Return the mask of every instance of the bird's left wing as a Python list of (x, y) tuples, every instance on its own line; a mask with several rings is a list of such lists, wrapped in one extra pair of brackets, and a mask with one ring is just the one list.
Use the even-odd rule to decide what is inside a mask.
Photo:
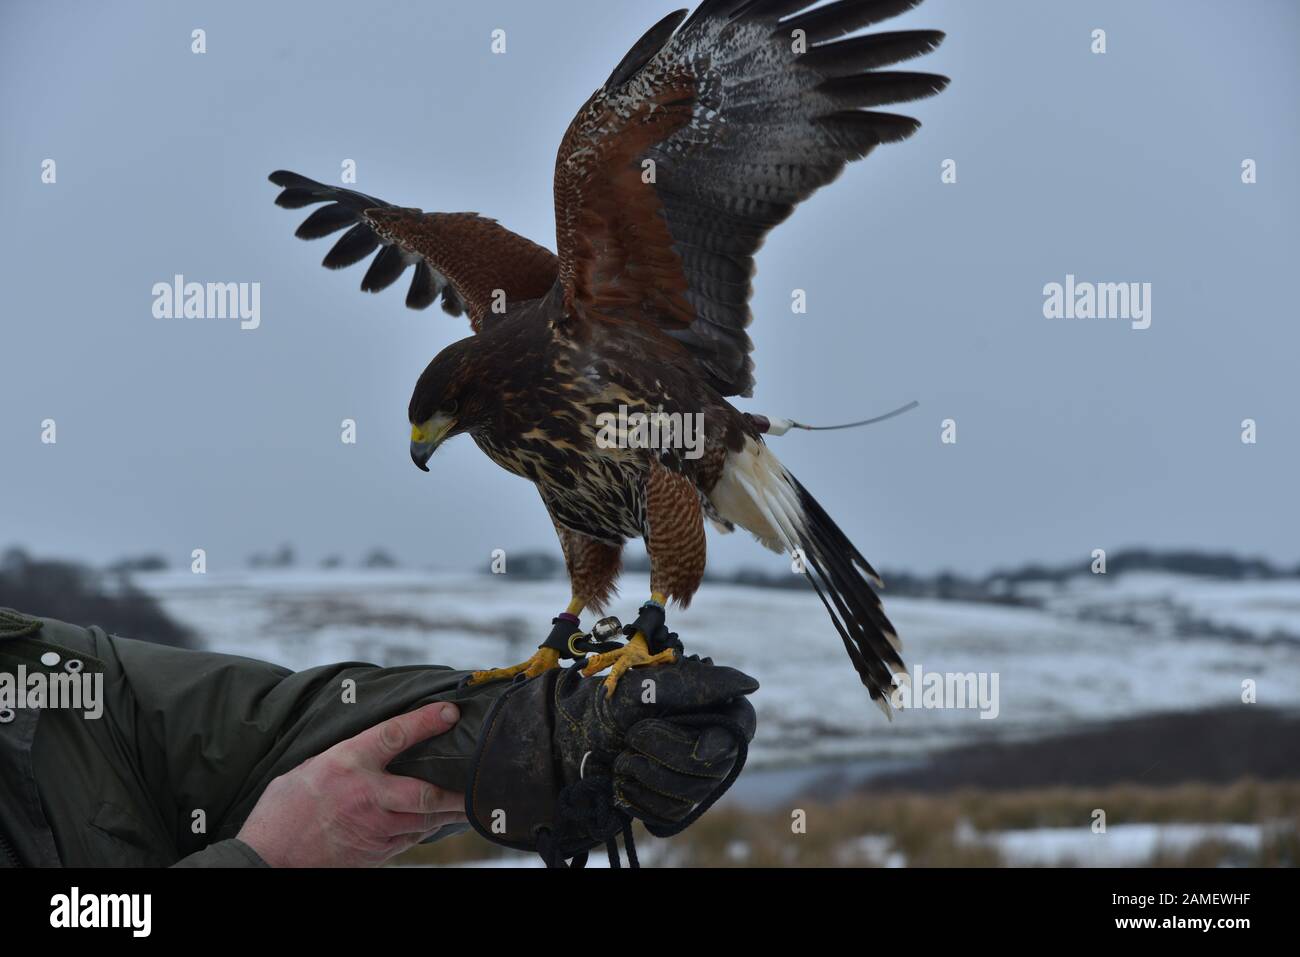
[(323, 265), (334, 270), (354, 265), (379, 250), (361, 282), (362, 291), (379, 292), (396, 282), (409, 266), (416, 270), (405, 303), (413, 309), (427, 309), (441, 294), (444, 311), (459, 317), (467, 309), (475, 333), (496, 306), (543, 297), (554, 285), (558, 269), (556, 256), (545, 248), (475, 213), (434, 213), (399, 207), (358, 192), (326, 185), (292, 172), (278, 171), (270, 175), (271, 182), (283, 188), (275, 203), (291, 210), (324, 203), (303, 222), (295, 234), (301, 239), (317, 239), (347, 229), (323, 260)]
[(932, 95), (947, 85), (944, 76), (880, 70), (935, 49), (944, 35), (935, 31), (903, 31), (840, 39), (915, 6), (921, 0), (840, 0), (805, 11), (815, 0), (704, 0), (688, 21), (680, 10), (650, 29), (574, 119), (561, 145), (554, 177), (560, 278), (566, 312), (598, 321), (652, 324), (685, 345), (713, 386), (724, 395), (749, 394), (753, 385), (748, 327), (753, 257), (768, 232), (790, 215), (795, 206), (877, 145), (906, 138), (918, 128), (917, 120), (870, 109)]

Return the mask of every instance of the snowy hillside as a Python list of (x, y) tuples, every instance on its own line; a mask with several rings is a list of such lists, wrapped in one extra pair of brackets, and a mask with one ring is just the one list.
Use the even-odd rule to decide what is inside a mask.
[[(889, 723), (869, 701), (814, 593), (707, 583), (688, 612), (670, 612), (669, 621), (691, 651), (754, 674), (763, 686), (754, 699), (761, 719), (752, 764), (786, 764), (846, 756), (882, 758), (999, 737), (1041, 736), (1081, 722), (1238, 703), (1244, 678), (1256, 680), (1261, 704), (1300, 705), (1300, 581), (1228, 582), (1170, 575), (1133, 574), (1073, 581), (1034, 596), (1041, 608), (887, 597), (887, 609), (903, 638), (906, 662), (930, 672), (996, 672), (1000, 713), (988, 721), (975, 710), (910, 710)], [(498, 576), (407, 570), (359, 571), (259, 570), (232, 574), (157, 573), (136, 575), (136, 583), (159, 599), (167, 612), (202, 634), (208, 649), (268, 659), (296, 669), (333, 661), (358, 660), (393, 665), (429, 662), (467, 669), (522, 661), (549, 629), (549, 620), (568, 596), (562, 581), (522, 582)], [(624, 622), (635, 617), (635, 597), (614, 607)]]

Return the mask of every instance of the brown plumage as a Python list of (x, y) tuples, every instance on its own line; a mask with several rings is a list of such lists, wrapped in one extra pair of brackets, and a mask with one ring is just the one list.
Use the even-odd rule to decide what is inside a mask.
[[(444, 349), (419, 378), (409, 408), (413, 458), (422, 469), (439, 443), (464, 432), (503, 468), (535, 482), (558, 531), (573, 589), (573, 608), (601, 608), (613, 594), (626, 539), (643, 537), (651, 557), (651, 590), (685, 605), (698, 588), (705, 568), (704, 517), (727, 531), (739, 524), (776, 551), (796, 549), (871, 697), (882, 700), (902, 666), (896, 637), (870, 585), (876, 573), (811, 496), (768, 449), (753, 422), (726, 400), (753, 392), (749, 302), (755, 254), (767, 233), (807, 197), (879, 144), (906, 139), (918, 122), (872, 108), (933, 95), (947, 84), (942, 76), (881, 70), (937, 48), (943, 34), (926, 30), (844, 37), (916, 5), (920, 0), (843, 0), (807, 10), (813, 0), (705, 0), (688, 21), (680, 10), (649, 29), (576, 116), (562, 140), (554, 172), (558, 256), (477, 214), (424, 213), (278, 171), (270, 179), (284, 189), (276, 202), (292, 209), (326, 202), (298, 230), (304, 239), (349, 229), (324, 261), (332, 269), (350, 265), (378, 250), (362, 288), (378, 292), (415, 266), (407, 305), (426, 309), (440, 294), (449, 313), (468, 311), (476, 335)], [(608, 418), (623, 411), (701, 423), (698, 444), (659, 443), (649, 448), (609, 441)], [(555, 663), (535, 658), (527, 673)]]
[(646, 484), (646, 525), (645, 543), (651, 562), (651, 593), (678, 597), (683, 607), (687, 604), (702, 580), (706, 561), (706, 542), (700, 493), (695, 482), (685, 474), (669, 469), (652, 459)]

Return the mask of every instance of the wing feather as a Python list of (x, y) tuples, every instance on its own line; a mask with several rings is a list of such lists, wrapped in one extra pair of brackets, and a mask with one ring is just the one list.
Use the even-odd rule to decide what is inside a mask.
[(649, 29), (570, 124), (557, 159), (555, 187), (560, 284), (567, 313), (599, 322), (650, 324), (687, 347), (713, 386), (725, 395), (751, 394), (753, 383), (749, 326), (754, 256), (769, 231), (789, 217), (797, 205), (880, 144), (904, 140), (919, 128), (917, 120), (874, 109), (929, 97), (946, 87), (947, 78), (925, 73), (881, 70), (934, 50), (944, 37), (938, 31), (918, 30), (847, 36), (910, 9), (921, 0), (839, 0), (809, 9), (814, 0), (705, 0), (683, 24), (680, 10)]
[(340, 269), (355, 265), (379, 250), (361, 282), (362, 291), (379, 292), (397, 282), (409, 267), (416, 267), (405, 305), (413, 309), (426, 309), (441, 296), (443, 310), (458, 317), (468, 309), (475, 332), (495, 307), (498, 289), (504, 293), (507, 305), (542, 297), (555, 285), (559, 265), (554, 253), (475, 213), (431, 213), (396, 206), (358, 192), (324, 185), (295, 173), (279, 170), (269, 178), (282, 189), (275, 203), (292, 210), (326, 202), (299, 226), (295, 234), (302, 239), (320, 239), (346, 229), (322, 261), (327, 268)]

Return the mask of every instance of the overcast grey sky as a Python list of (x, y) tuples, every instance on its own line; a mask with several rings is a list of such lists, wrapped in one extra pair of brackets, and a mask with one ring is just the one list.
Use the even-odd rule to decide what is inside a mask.
[[(91, 561), (156, 550), (181, 563), (202, 546), (215, 570), (288, 540), (308, 559), (383, 546), (406, 561), (481, 567), (492, 548), (558, 547), (535, 490), (491, 464), (466, 437), (440, 449), (427, 476), (408, 461), (406, 407), (415, 378), (435, 352), (469, 332), (462, 320), (403, 308), (404, 282), (375, 297), (358, 291), (364, 266), (333, 274), (318, 265), (329, 245), (292, 238), (303, 215), (276, 209), (266, 174), (280, 167), (336, 183), (345, 158), (357, 161), (359, 189), (398, 204), (479, 212), (554, 248), (551, 182), (555, 150), (569, 119), (644, 29), (676, 4), (601, 0), (430, 2), (9, 2), (0, 6), (3, 323), (0, 327), (0, 542)], [(921, 400), (920, 410), (870, 430), (773, 439), (778, 453), (878, 567), (978, 571), (1029, 560), (1087, 560), (1091, 548), (1136, 545), (1228, 549), (1296, 563), (1300, 417), (1296, 377), (1300, 14), (1293, 2), (932, 0), (886, 27), (947, 30), (944, 48), (911, 66), (952, 76), (948, 92), (907, 109), (925, 124), (912, 141), (882, 148), (800, 209), (760, 252), (754, 304), (758, 393), (741, 408), (829, 424)], [(194, 281), (261, 282), (261, 325), (154, 319), (152, 286), (179, 273)], [(1045, 319), (1043, 287), (1070, 274), (1082, 281), (1152, 283), (1150, 329), (1119, 321)], [(709, 539), (719, 566), (779, 562), (742, 533)], [(808, 290), (808, 314), (791, 314), (794, 288)], [(358, 444), (340, 442), (342, 419), (357, 420)], [(941, 444), (941, 421), (956, 420), (957, 444)], [(506, 30), (507, 54), (491, 53), (491, 30)], [(1258, 421), (1257, 444), (1240, 441), (1244, 418)], [(1258, 183), (1240, 182), (1245, 158), (1257, 161)], [(1107, 31), (1105, 55), (1090, 52), (1094, 28)], [(940, 182), (943, 160), (957, 161), (957, 183)], [(193, 29), (206, 30), (207, 53), (191, 53)], [(57, 422), (57, 444), (41, 443), (44, 419)], [(44, 159), (57, 161), (57, 182), (40, 182)]]

